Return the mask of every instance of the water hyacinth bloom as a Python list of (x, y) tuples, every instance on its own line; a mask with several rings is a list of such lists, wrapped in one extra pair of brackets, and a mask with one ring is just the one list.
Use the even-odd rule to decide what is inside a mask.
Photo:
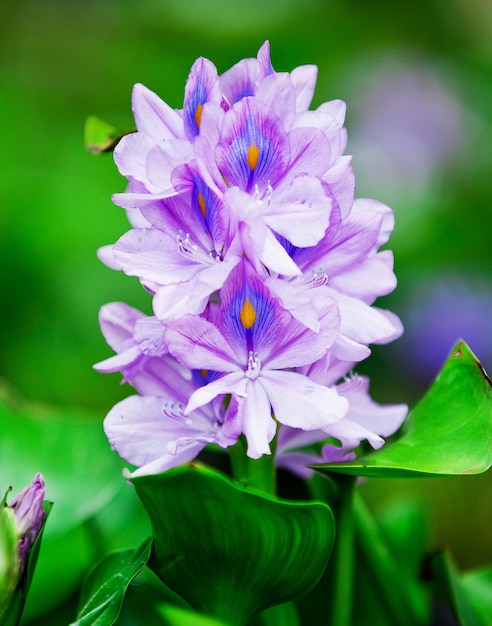
[[(154, 315), (149, 317), (118, 302), (102, 308), (100, 319), (103, 333), (116, 354), (95, 367), (101, 372), (119, 372), (139, 393), (117, 404), (105, 419), (105, 431), (114, 448), (141, 473), (158, 472), (191, 460), (210, 442), (226, 448), (244, 434), (252, 459), (271, 453), (271, 442), (279, 432), (279, 464), (290, 449), (285, 440), (294, 436), (313, 442), (336, 438), (348, 454), (364, 439), (376, 447), (399, 426), (405, 415), (404, 407), (374, 408), (365, 382), (340, 382), (355, 365), (370, 354), (369, 344), (390, 342), (403, 332), (397, 316), (373, 305), (377, 298), (390, 292), (396, 285), (391, 251), (378, 249), (387, 242), (393, 227), (392, 210), (375, 200), (354, 199), (354, 176), (346, 154), (345, 104), (337, 99), (309, 111), (317, 76), (316, 66), (300, 66), (289, 73), (274, 71), (267, 41), (254, 58), (244, 59), (221, 75), (210, 61), (200, 58), (193, 65), (186, 83), (182, 110), (174, 110), (142, 85), (135, 85), (132, 100), (137, 132), (124, 137), (115, 150), (116, 165), (129, 182), (125, 192), (114, 196), (114, 202), (127, 210), (132, 227), (112, 246), (106, 246), (100, 256), (111, 267), (137, 277), (152, 297)], [(358, 406), (367, 408), (366, 416), (359, 420)], [(389, 416), (384, 426), (379, 420), (381, 414)]]

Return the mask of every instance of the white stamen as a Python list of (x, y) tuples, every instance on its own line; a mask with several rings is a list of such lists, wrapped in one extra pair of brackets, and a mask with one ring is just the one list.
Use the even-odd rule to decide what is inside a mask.
[(261, 368), (261, 363), (256, 352), (254, 353), (250, 350), (248, 358), (248, 365), (246, 373), (246, 377), (251, 380), (255, 380), (259, 376)]
[(220, 253), (213, 249), (207, 253), (202, 249), (191, 241), (190, 232), (183, 236), (183, 231), (181, 229), (176, 236), (177, 245), (179, 253), (185, 256), (192, 257), (195, 262), (204, 264), (205, 265), (212, 265), (223, 260)]
[(309, 280), (305, 282), (305, 286), (312, 288), (319, 287), (328, 284), (328, 276), (325, 271), (321, 268), (312, 271), (312, 276)]
[(168, 417), (175, 418), (184, 418), (183, 408), (184, 408), (182, 403), (175, 404), (174, 402), (165, 402), (164, 407), (164, 412)]
[(194, 244), (191, 243), (190, 235), (188, 232), (183, 238), (183, 231), (179, 230), (177, 237), (178, 246), (178, 250), (183, 254), (187, 254), (188, 253), (192, 254), (198, 251), (198, 247)]
[(259, 189), (258, 184), (255, 184), (254, 188), (253, 197), (256, 202), (261, 205), (265, 205), (269, 206), (270, 205), (273, 192), (273, 188), (271, 185), (270, 181), (268, 181), (266, 190), (262, 194)]

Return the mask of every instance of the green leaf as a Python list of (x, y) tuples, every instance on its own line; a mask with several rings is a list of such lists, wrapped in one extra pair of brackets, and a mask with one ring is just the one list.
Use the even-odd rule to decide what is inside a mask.
[(461, 586), (467, 595), (469, 603), (481, 621), (486, 624), (492, 614), (492, 567), (489, 568), (467, 572), (461, 577)]
[(111, 125), (95, 116), (89, 116), (86, 121), (84, 135), (84, 140), (87, 150), (97, 154), (112, 151), (121, 138), (127, 134), (135, 131), (135, 129), (125, 131)]
[(458, 621), (459, 626), (486, 626), (489, 624), (490, 612), (486, 621), (482, 621), (474, 609), (460, 578), (460, 574), (456, 568), (451, 556), (448, 552), (441, 552), (432, 557), (430, 564), (430, 569), (432, 577), (432, 586), (436, 594), (448, 603)]
[(166, 626), (233, 626), (232, 624), (203, 615), (189, 609), (184, 608), (171, 605), (163, 605), (158, 608), (159, 611), (165, 619)]
[(478, 360), (464, 342), (458, 342), (429, 391), (410, 413), (405, 424), (404, 431), (400, 438), (376, 451), (352, 461), (336, 464), (327, 464), (315, 466), (318, 471), (339, 473), (362, 476), (387, 477), (409, 477), (478, 474), (487, 470), (492, 465), (492, 383)]
[(148, 538), (139, 548), (118, 551), (109, 555), (93, 568), (84, 582), (82, 590), (77, 618), (71, 626), (110, 626), (115, 622), (119, 615), (127, 587), (143, 568), (148, 560), (153, 539)]
[(274, 605), (289, 601), (309, 591), (317, 583), (325, 568), (334, 540), (334, 522), (330, 507), (320, 503), (301, 503), (287, 502), (255, 493), (239, 487), (217, 472), (196, 466), (191, 468), (180, 468), (158, 475), (136, 477), (133, 481), (138, 494), (149, 514), (153, 526), (154, 544), (149, 565), (162, 581), (188, 602), (193, 609), (235, 625), (243, 624), (251, 615)]

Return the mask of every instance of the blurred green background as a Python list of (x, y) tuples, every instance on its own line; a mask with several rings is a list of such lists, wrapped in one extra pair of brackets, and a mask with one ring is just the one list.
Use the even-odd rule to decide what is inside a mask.
[[(391, 242), (400, 286), (380, 304), (399, 313), (407, 329), (405, 337), (391, 346), (378, 347), (359, 371), (371, 374), (373, 395), (382, 402), (415, 402), (425, 390), (458, 337), (465, 338), (482, 362), (492, 370), (492, 184), (492, 5), (486, 0), (417, 0), (411, 3), (388, 0), (251, 0), (247, 2), (230, 0), (42, 0), (7, 0), (2, 3), (0, 22), (0, 291), (2, 299), (0, 331), (0, 375), (2, 384), (29, 400), (61, 407), (81, 407), (100, 421), (113, 404), (132, 391), (118, 384), (119, 375), (103, 376), (92, 371), (92, 364), (112, 354), (98, 330), (97, 315), (101, 304), (119, 299), (150, 313), (150, 299), (136, 280), (108, 269), (97, 260), (96, 248), (115, 241), (129, 227), (123, 210), (111, 204), (111, 195), (126, 187), (109, 155), (93, 156), (83, 146), (84, 120), (92, 113), (123, 129), (133, 126), (130, 99), (133, 83), (142, 82), (174, 107), (181, 107), (188, 69), (199, 55), (211, 59), (222, 72), (243, 57), (254, 56), (265, 39), (270, 39), (273, 67), (282, 72), (310, 62), (320, 67), (314, 105), (339, 97), (347, 102), (348, 153), (353, 155), (358, 197), (373, 197), (393, 207), (397, 225)], [(408, 495), (425, 503), (432, 529), (431, 545), (452, 547), (461, 568), (492, 561), (490, 475), (433, 481), (369, 481), (364, 488), (374, 508)], [(1, 484), (14, 481), (2, 467)]]

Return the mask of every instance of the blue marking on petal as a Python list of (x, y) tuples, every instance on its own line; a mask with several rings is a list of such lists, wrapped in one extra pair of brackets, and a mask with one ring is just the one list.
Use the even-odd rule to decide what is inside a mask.
[(201, 114), (203, 106), (208, 100), (208, 93), (201, 77), (199, 77), (196, 87), (185, 101), (183, 108), (185, 127), (188, 136), (192, 138), (199, 134), (199, 125), (201, 118)]
[(210, 234), (211, 238), (215, 245), (215, 252), (220, 255), (222, 247), (226, 244), (228, 227), (224, 221), (226, 216), (223, 207), (223, 203), (218, 197), (204, 182), (200, 177), (192, 173), (193, 188), (192, 195), (192, 205), (198, 218), (202, 225)]
[[(222, 331), (231, 345), (238, 346), (238, 354), (249, 354), (249, 352), (262, 352), (267, 345), (276, 340), (279, 327), (278, 318), (280, 307), (263, 283), (253, 272), (247, 269), (246, 262), (242, 262), (232, 271), (221, 292), (222, 301), (219, 322)], [(245, 319), (245, 309), (247, 313)]]
[(183, 108), (184, 123), (186, 134), (191, 141), (199, 134), (201, 118), (204, 104), (208, 102), (213, 102), (220, 103), (221, 96), (218, 84), (218, 78), (215, 66), (209, 61), (200, 57), (192, 67), (186, 84)]
[(218, 163), (219, 168), (230, 186), (236, 186), (248, 192), (254, 192), (257, 186), (261, 194), (269, 184), (274, 185), (283, 174), (289, 161), (288, 143), (280, 121), (263, 103), (250, 99), (246, 99), (237, 104), (228, 114), (223, 132), (223, 140), (217, 151)]

